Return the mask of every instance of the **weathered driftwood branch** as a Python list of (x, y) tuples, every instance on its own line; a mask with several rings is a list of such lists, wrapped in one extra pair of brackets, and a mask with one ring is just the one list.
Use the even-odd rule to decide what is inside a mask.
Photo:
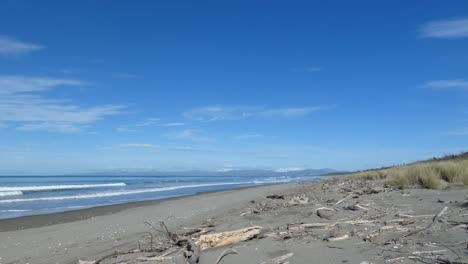
[(262, 228), (262, 227), (258, 226), (249, 227), (237, 230), (212, 234), (201, 235), (197, 241), (195, 242), (198, 247), (202, 250), (209, 248), (218, 247), (227, 245), (234, 244), (251, 239), (259, 234)]
[(349, 194), (349, 195), (335, 203), (335, 205), (339, 205), (340, 204), (346, 200), (352, 197), (354, 194)]
[(334, 236), (326, 238), (325, 240), (331, 242), (344, 240), (349, 239), (349, 235), (347, 234), (343, 234), (345, 235), (338, 236)]
[(448, 209), (448, 208), (446, 205), (439, 213), (434, 216), (432, 222), (427, 226), (425, 228), (419, 229), (408, 234), (403, 237), (408, 237), (416, 234), (421, 232), (422, 231), (429, 229)]

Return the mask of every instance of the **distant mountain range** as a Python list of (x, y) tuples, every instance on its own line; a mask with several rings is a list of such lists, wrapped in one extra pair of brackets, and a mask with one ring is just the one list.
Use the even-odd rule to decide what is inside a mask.
[(314, 176), (322, 175), (337, 174), (342, 172), (333, 169), (325, 168), (323, 169), (305, 169), (297, 170), (299, 169), (282, 171), (283, 170), (262, 170), (258, 169), (242, 170), (209, 171), (196, 170), (184, 171), (168, 171), (146, 170), (110, 170), (90, 173), (84, 175), (97, 175), (120, 176), (256, 176), (260, 177), (279, 176), (289, 176), (293, 177)]

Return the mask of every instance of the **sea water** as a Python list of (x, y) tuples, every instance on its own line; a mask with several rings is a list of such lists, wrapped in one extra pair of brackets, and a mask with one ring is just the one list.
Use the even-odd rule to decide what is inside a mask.
[(0, 176), (0, 219), (67, 211), (106, 205), (149, 200), (154, 200), (187, 195), (205, 192), (279, 183), (313, 181), (319, 180), (321, 176), (297, 177), (282, 176), (280, 177), (224, 176), (129, 176)]

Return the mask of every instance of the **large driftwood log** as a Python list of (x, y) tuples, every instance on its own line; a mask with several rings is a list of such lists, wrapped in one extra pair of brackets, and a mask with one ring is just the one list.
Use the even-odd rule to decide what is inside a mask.
[(195, 243), (198, 247), (202, 250), (209, 248), (217, 247), (239, 243), (239, 242), (248, 240), (256, 236), (260, 233), (262, 227), (258, 226), (249, 227), (237, 230), (212, 234), (201, 235)]

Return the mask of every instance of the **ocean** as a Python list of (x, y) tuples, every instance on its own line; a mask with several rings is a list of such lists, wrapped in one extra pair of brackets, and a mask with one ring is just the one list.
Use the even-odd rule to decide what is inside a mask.
[(139, 201), (154, 200), (219, 190), (233, 189), (243, 187), (293, 182), (317, 181), (321, 176), (296, 177), (284, 176), (277, 177), (229, 176), (96, 176), (0, 176), (0, 219), (68, 211), (99, 206)]

